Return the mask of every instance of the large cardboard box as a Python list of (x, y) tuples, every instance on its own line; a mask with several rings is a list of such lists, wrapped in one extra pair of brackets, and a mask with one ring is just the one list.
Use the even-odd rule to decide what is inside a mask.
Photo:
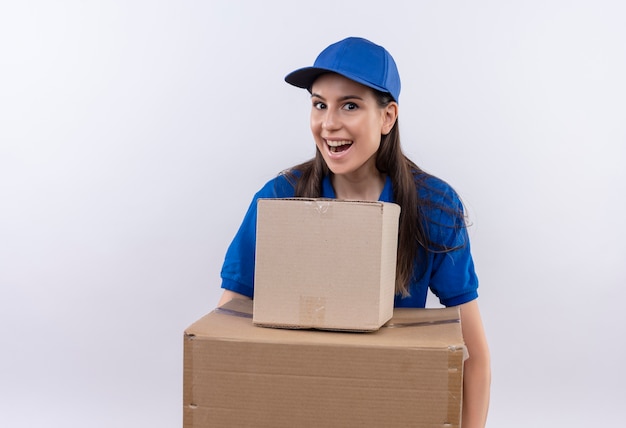
[(398, 225), (400, 206), (390, 203), (297, 198), (293, 199), (263, 199), (258, 201), (255, 275), (254, 324), (275, 327), (371, 331), (379, 328), (392, 317), (395, 288)]
[(396, 309), (392, 320), (376, 332), (367, 333), (263, 328), (253, 324), (251, 319), (252, 301), (234, 300), (200, 319), (184, 332), (184, 428), (232, 427), (305, 428), (359, 427), (392, 428), (459, 427), (461, 415), (463, 366), (465, 347), (462, 339), (458, 308), (432, 309)]

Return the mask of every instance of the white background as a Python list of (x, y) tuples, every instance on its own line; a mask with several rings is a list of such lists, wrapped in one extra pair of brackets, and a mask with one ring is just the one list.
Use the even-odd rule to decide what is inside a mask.
[(308, 94), (282, 82), (286, 72), (311, 63), (322, 48), (350, 34), (366, 37), (387, 47), (396, 58), (403, 80), (400, 119), (405, 150), (421, 167), (449, 181), (463, 197), (472, 220), (471, 238), (481, 285), (480, 302), (493, 356), (493, 387), (489, 427), (618, 426), (623, 419), (624, 391), (625, 264), (626, 172), (626, 3), (617, 0), (435, 1), (122, 1), (3, 1), (0, 14), (0, 427), (174, 427), (182, 425), (182, 349), (184, 328), (214, 307), (220, 294), (219, 272), (225, 251), (255, 190), (279, 171), (313, 156), (314, 147), (308, 129)]

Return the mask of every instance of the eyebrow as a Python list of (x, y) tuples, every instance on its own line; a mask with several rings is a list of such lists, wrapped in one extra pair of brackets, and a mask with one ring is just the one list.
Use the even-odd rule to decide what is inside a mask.
[[(359, 96), (355, 95), (347, 95), (339, 98), (339, 101), (344, 101), (352, 99), (363, 100), (363, 98)], [(318, 94), (314, 93), (312, 93), (311, 96), (311, 98), (318, 98), (325, 101), (326, 99), (322, 96)]]

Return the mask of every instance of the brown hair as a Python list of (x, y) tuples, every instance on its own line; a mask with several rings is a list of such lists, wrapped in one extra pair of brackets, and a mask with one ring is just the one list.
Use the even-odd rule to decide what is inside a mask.
[[(428, 261), (428, 252), (442, 252), (451, 251), (460, 247), (449, 248), (430, 239), (428, 232), (428, 224), (436, 221), (426, 217), (424, 208), (432, 207), (452, 215), (455, 220), (454, 225), (437, 225), (445, 227), (455, 227), (466, 224), (462, 207), (454, 208), (454, 204), (442, 202), (433, 206), (432, 198), (421, 198), (419, 189), (425, 189), (440, 194), (445, 198), (450, 196), (428, 185), (428, 179), (432, 177), (421, 169), (403, 153), (400, 143), (399, 123), (397, 119), (389, 134), (381, 136), (381, 143), (376, 156), (376, 166), (379, 171), (389, 176), (392, 183), (394, 200), (401, 208), (399, 223), (398, 250), (396, 276), (396, 294), (409, 295), (409, 286), (416, 273), (416, 264), (422, 267), (416, 274), (420, 276), (427, 270), (425, 265)], [(322, 181), (325, 176), (332, 174), (318, 149), (316, 149), (315, 157), (284, 172), (287, 179), (294, 185), (296, 197), (320, 197), (322, 193)], [(380, 108), (387, 106), (393, 99), (389, 94), (373, 90)]]

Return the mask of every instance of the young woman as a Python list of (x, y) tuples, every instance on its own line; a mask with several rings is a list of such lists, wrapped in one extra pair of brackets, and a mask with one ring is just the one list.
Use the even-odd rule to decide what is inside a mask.
[(426, 173), (404, 155), (401, 149), (398, 123), (400, 80), (395, 61), (384, 48), (361, 38), (348, 38), (327, 47), (317, 58), (313, 66), (297, 70), (286, 76), (285, 80), (292, 85), (307, 89), (311, 95), (311, 130), (317, 149), (313, 159), (286, 171), (266, 184), (255, 196), (240, 228), (228, 250), (222, 270), (222, 287), (224, 291), (219, 305), (233, 298), (254, 298), (254, 261), (257, 199), (283, 197), (319, 197), (394, 202), (401, 205), (395, 307), (424, 307), (429, 287), (445, 306), (460, 306), (462, 329), (469, 356), (464, 369), (463, 428), (484, 427), (488, 409), (490, 385), (490, 366), (489, 353), (477, 301), (478, 281), (474, 270), (462, 204), (453, 189), (443, 181)]

